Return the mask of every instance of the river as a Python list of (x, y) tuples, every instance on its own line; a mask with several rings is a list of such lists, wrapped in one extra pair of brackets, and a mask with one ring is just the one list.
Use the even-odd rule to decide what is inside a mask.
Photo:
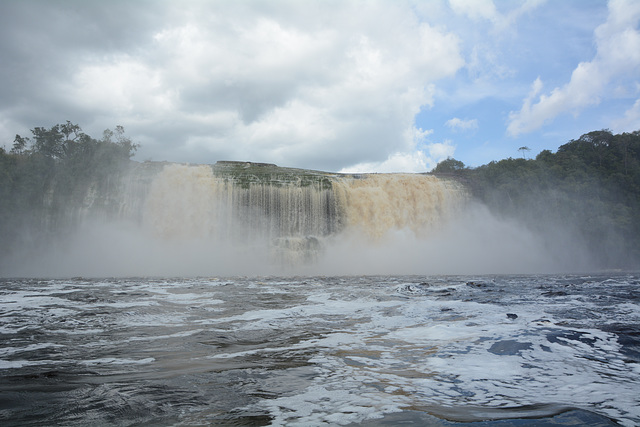
[(262, 277), (85, 279), (0, 279), (0, 422), (3, 426), (94, 425), (398, 425), (457, 426), (475, 422), (474, 426), (573, 425), (640, 425), (640, 275), (619, 273), (583, 275)]

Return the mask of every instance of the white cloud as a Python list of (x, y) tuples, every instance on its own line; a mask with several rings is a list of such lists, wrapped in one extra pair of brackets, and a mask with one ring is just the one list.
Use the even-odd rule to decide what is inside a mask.
[(466, 16), (472, 20), (477, 21), (485, 20), (491, 22), (496, 30), (503, 30), (514, 24), (517, 19), (524, 14), (536, 8), (547, 1), (545, 0), (526, 0), (506, 13), (499, 12), (493, 0), (449, 0), (450, 6), (455, 13)]
[(383, 173), (406, 172), (418, 173), (430, 171), (441, 161), (453, 156), (456, 147), (448, 140), (438, 143), (426, 143), (426, 137), (434, 132), (431, 130), (423, 130), (419, 128), (412, 127), (405, 132), (405, 137), (409, 141), (413, 148), (403, 152), (396, 152), (389, 155), (385, 160), (376, 162), (365, 162), (356, 164), (340, 170), (341, 173)]
[(561, 87), (556, 87), (548, 94), (542, 94), (536, 99), (541, 90), (542, 83), (539, 78), (534, 82), (532, 92), (525, 100), (520, 111), (510, 113), (507, 130), (508, 135), (515, 136), (538, 129), (561, 114), (569, 112), (577, 114), (586, 107), (598, 104), (601, 97), (606, 96), (609, 83), (616, 78), (636, 77), (640, 66), (640, 33), (637, 28), (640, 17), (640, 2), (629, 0), (612, 0), (609, 4), (609, 15), (607, 21), (594, 30), (597, 53), (591, 62), (581, 62), (574, 70), (568, 83)]
[(423, 151), (418, 151), (410, 153), (401, 153), (399, 152), (391, 154), (385, 161), (380, 162), (360, 163), (343, 169), (338, 172), (342, 173), (387, 173), (404, 172), (411, 173), (424, 172), (428, 170), (428, 165), (431, 161)]
[(631, 108), (626, 111), (624, 117), (613, 122), (613, 131), (617, 133), (626, 132), (632, 132), (640, 129), (640, 99), (638, 99)]
[(455, 117), (445, 122), (445, 126), (449, 127), (452, 131), (463, 131), (476, 130), (478, 127), (478, 123), (477, 119), (471, 119), (465, 120)]
[[(308, 167), (336, 170), (361, 161), (383, 162), (391, 156), (409, 158), (416, 154), (414, 145), (404, 134), (422, 108), (433, 104), (434, 82), (455, 74), (463, 65), (458, 39), (444, 30), (419, 21), (408, 4), (391, 2), (337, 2), (331, 6), (309, 3), (237, 4), (233, 2), (221, 2), (212, 7), (206, 2), (175, 6), (175, 20), (155, 32), (147, 50), (134, 60), (126, 56), (101, 57), (89, 64), (80, 63), (67, 87), (68, 98), (84, 109), (93, 109), (104, 116), (110, 112), (118, 117), (112, 120), (136, 132), (150, 132), (139, 152), (143, 159), (161, 151), (172, 161), (213, 162), (219, 158), (272, 162), (287, 166)], [(154, 128), (148, 124), (151, 116), (159, 124)]]
[(74, 102), (85, 108), (102, 110), (105, 114), (112, 113), (124, 116), (134, 114), (156, 115), (164, 111), (171, 111), (175, 106), (176, 91), (163, 85), (159, 71), (142, 62), (126, 57), (119, 57), (105, 64), (95, 64), (83, 67), (76, 73), (73, 85), (68, 85), (63, 92), (67, 94), (69, 102)]
[(474, 20), (486, 19), (485, 20), (495, 21), (499, 18), (499, 14), (492, 0), (477, 0), (473, 1), (463, 0), (449, 0), (451, 8), (458, 14), (463, 14)]

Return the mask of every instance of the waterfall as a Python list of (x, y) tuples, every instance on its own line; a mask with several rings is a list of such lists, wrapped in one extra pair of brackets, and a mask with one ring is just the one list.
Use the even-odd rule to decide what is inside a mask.
[(408, 174), (341, 175), (295, 169), (279, 168), (274, 165), (244, 164), (233, 162), (223, 162), (216, 165), (197, 165), (167, 164), (151, 181), (144, 203), (141, 219), (143, 228), (157, 237), (173, 240), (205, 239), (223, 244), (247, 244), (251, 242), (268, 242), (275, 260), (291, 264), (315, 260), (321, 252), (324, 240), (345, 232), (357, 232), (373, 242), (396, 230), (407, 230), (420, 238), (427, 238), (430, 232), (447, 221), (465, 198), (463, 189), (453, 181), (445, 181), (429, 175)]
[(214, 165), (190, 165), (161, 162), (131, 162), (129, 167), (103, 181), (99, 179), (85, 183), (86, 192), (77, 191), (72, 198), (59, 197), (53, 192), (47, 194), (42, 223), (49, 228), (21, 246), (1, 265), (5, 276), (134, 276), (164, 276), (284, 274), (458, 274), (462, 272), (553, 271), (568, 244), (553, 239), (554, 246), (516, 222), (495, 217), (486, 207), (469, 199), (464, 187), (455, 181), (424, 174), (339, 174), (242, 162), (219, 162)]
[(430, 232), (447, 221), (458, 209), (465, 198), (463, 189), (455, 182), (442, 180), (429, 175), (389, 174), (374, 174), (356, 178), (347, 176), (337, 179), (334, 185), (345, 212), (345, 223), (348, 228), (355, 228), (367, 236), (375, 240), (394, 230), (411, 230), (417, 237), (426, 238)]
[(332, 189), (319, 180), (304, 183), (299, 180), (283, 180), (276, 176), (254, 182), (238, 182), (238, 177), (216, 175), (213, 167), (206, 165), (193, 166), (172, 164), (167, 166), (153, 181), (145, 204), (143, 222), (154, 234), (170, 238), (206, 238), (228, 240), (241, 240), (263, 238), (271, 239), (287, 237), (326, 236), (337, 231), (339, 226), (337, 201)]

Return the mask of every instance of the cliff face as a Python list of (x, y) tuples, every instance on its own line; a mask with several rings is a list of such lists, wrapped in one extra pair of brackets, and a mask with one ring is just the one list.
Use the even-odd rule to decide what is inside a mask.
[(337, 231), (340, 223), (340, 207), (331, 183), (321, 174), (315, 175), (306, 171), (294, 171), (267, 166), (250, 166), (242, 168), (213, 165), (190, 166), (174, 164), (167, 165), (151, 184), (143, 212), (143, 225), (156, 235), (168, 238), (204, 238), (227, 241), (231, 240), (270, 239), (284, 237), (325, 236)]
[(150, 162), (140, 163), (132, 161), (107, 177), (97, 177), (76, 183), (73, 187), (68, 187), (54, 179), (46, 193), (43, 202), (42, 222), (49, 232), (63, 231), (69, 228), (74, 228), (88, 221), (133, 221), (139, 223), (142, 219), (142, 214), (145, 202), (153, 181), (168, 163), (160, 162)]

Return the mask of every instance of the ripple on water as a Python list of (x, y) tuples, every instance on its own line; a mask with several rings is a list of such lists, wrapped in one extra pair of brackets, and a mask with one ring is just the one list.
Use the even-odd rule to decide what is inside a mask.
[(0, 282), (1, 311), (0, 322), (0, 420), (3, 425), (43, 424), (166, 424), (306, 425), (359, 423), (371, 426), (418, 422), (425, 425), (451, 426), (473, 421), (478, 425), (499, 425), (541, 425), (593, 425), (640, 425), (640, 376), (639, 301), (634, 295), (637, 276), (348, 277), (172, 279), (57, 280)]

